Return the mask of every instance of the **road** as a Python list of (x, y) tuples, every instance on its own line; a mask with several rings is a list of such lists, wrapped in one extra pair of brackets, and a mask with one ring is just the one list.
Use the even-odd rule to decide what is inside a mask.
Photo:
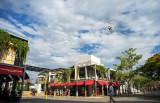
[[(45, 96), (42, 96), (37, 98), (35, 97), (31, 97), (28, 99), (27, 97), (23, 97), (22, 102), (20, 103), (109, 103), (109, 98), (108, 96), (102, 97), (66, 97), (68, 96), (63, 97), (59, 98), (61, 97), (56, 97), (54, 98), (53, 96), (49, 96), (48, 95), (47, 100)], [(113, 98), (115, 99), (117, 103), (160, 103), (160, 95), (134, 95), (130, 96), (117, 96)]]

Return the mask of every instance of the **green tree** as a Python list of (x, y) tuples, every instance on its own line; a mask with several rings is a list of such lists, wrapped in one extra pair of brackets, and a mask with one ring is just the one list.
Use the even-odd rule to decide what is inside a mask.
[(144, 65), (139, 67), (137, 70), (138, 72), (139, 73), (144, 76), (150, 77), (151, 79), (156, 80), (160, 80), (160, 53), (159, 53), (157, 54), (156, 54), (147, 60), (146, 61)]
[(116, 72), (117, 71), (110, 70), (110, 79), (111, 77), (114, 82), (116, 79), (116, 75), (117, 77)]
[(57, 84), (58, 83), (62, 83), (63, 80), (60, 78), (58, 77), (54, 79), (54, 83)]
[(66, 68), (68, 69), (63, 70), (63, 74), (62, 78), (63, 76), (63, 81), (67, 83), (71, 82), (70, 81), (70, 77), (73, 71), (71, 68)]
[[(24, 40), (23, 40), (20, 38), (18, 38), (14, 36), (12, 36), (7, 32), (1, 29), (0, 30), (0, 59), (2, 59), (6, 53), (7, 55), (8, 53), (8, 49), (11, 48), (12, 50), (16, 50), (18, 52), (18, 61), (17, 59), (16, 57), (15, 63), (16, 61), (15, 65), (22, 66), (23, 66), (23, 65), (26, 60), (27, 54), (29, 50), (28, 42)], [(17, 60), (18, 62), (17, 64)]]
[[(103, 81), (105, 78), (105, 74), (107, 71), (107, 70), (104, 66), (100, 65), (98, 65), (97, 64), (96, 69), (100, 74), (100, 75), (102, 78)], [(95, 69), (95, 66), (91, 66), (92, 69)]]
[[(43, 72), (42, 72), (37, 75), (39, 76), (44, 76), (42, 77), (43, 79), (44, 80), (40, 81), (40, 83), (44, 83), (45, 85), (43, 89), (44, 89), (44, 92), (49, 89), (47, 88), (46, 84), (48, 84), (47, 81), (48, 83), (47, 77), (48, 79), (48, 74)], [(37, 80), (36, 79), (36, 81), (37, 81)]]
[(30, 80), (27, 80), (27, 84), (26, 82), (27, 87), (27, 91), (29, 91), (31, 89), (29, 88), (31, 84)]
[[(96, 65), (96, 70), (99, 72), (102, 79), (103, 82), (105, 79), (105, 74), (107, 71), (107, 70), (104, 66), (100, 65), (98, 65), (97, 67)], [(102, 87), (102, 95), (104, 96), (103, 84)], [(91, 66), (92, 69), (95, 69), (95, 66)]]
[[(68, 69), (63, 70), (63, 76), (61, 77), (65, 78), (63, 80), (67, 83), (71, 82), (70, 81), (70, 77), (73, 71), (74, 70), (70, 68), (66, 68)], [(70, 97), (70, 88), (68, 88), (69, 90), (68, 94)]]
[(117, 71), (118, 70), (122, 71), (128, 74), (126, 75), (128, 79), (127, 78), (128, 86), (128, 96), (129, 94), (129, 87), (131, 79), (130, 72), (133, 68), (133, 66), (135, 66), (142, 57), (142, 55), (138, 55), (135, 53), (134, 53), (136, 49), (135, 47), (135, 49), (131, 48), (129, 48), (129, 49), (124, 51), (123, 53), (122, 51), (123, 56), (119, 56), (116, 58), (122, 62), (118, 65), (119, 64), (115, 64), (113, 65), (117, 67)]
[(144, 94), (146, 89), (147, 88), (151, 87), (151, 83), (155, 82), (150, 78), (143, 76), (142, 76), (139, 74), (136, 75), (134, 75), (133, 79), (133, 83), (137, 89), (139, 89), (143, 90)]

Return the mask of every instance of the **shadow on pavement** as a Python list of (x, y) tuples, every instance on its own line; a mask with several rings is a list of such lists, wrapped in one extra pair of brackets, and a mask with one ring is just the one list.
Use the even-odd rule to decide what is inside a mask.
[(116, 103), (160, 103), (158, 102), (146, 101), (119, 101)]
[[(136, 103), (134, 102), (139, 103), (152, 103), (159, 102), (160, 103), (160, 95), (155, 95), (141, 94), (136, 95), (138, 94), (135, 95), (125, 96), (116, 96), (113, 98), (117, 98), (117, 99), (122, 97), (122, 98), (126, 99), (124, 98), (128, 99), (128, 101), (126, 100), (123, 101), (123, 100), (117, 102), (120, 103)], [(130, 97), (131, 98), (134, 97), (138, 99), (139, 100), (132, 102), (134, 101), (130, 101)], [(139, 101), (140, 100), (142, 101)], [(143, 100), (144, 100), (144, 101), (143, 102)]]
[(32, 98), (34, 99), (23, 99), (21, 103), (95, 103), (97, 102), (85, 101), (77, 101), (63, 100), (58, 100), (48, 99), (44, 99), (38, 98), (40, 99), (36, 99)]

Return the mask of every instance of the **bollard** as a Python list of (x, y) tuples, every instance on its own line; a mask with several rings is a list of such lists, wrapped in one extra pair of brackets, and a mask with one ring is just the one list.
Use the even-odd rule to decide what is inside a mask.
[(47, 98), (47, 93), (49, 92), (46, 92), (46, 100)]
[(38, 91), (37, 93), (37, 99), (38, 97)]
[(29, 98), (30, 90), (29, 92), (28, 90), (28, 100)]
[(55, 98), (55, 91), (54, 93), (54, 100)]

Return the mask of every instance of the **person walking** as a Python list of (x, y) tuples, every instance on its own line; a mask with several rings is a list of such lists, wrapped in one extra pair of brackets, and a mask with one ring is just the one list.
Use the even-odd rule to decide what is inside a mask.
[(112, 103), (112, 101), (115, 103), (117, 102), (113, 99), (114, 92), (114, 89), (112, 85), (112, 83), (110, 83), (109, 88), (110, 101), (110, 103)]

